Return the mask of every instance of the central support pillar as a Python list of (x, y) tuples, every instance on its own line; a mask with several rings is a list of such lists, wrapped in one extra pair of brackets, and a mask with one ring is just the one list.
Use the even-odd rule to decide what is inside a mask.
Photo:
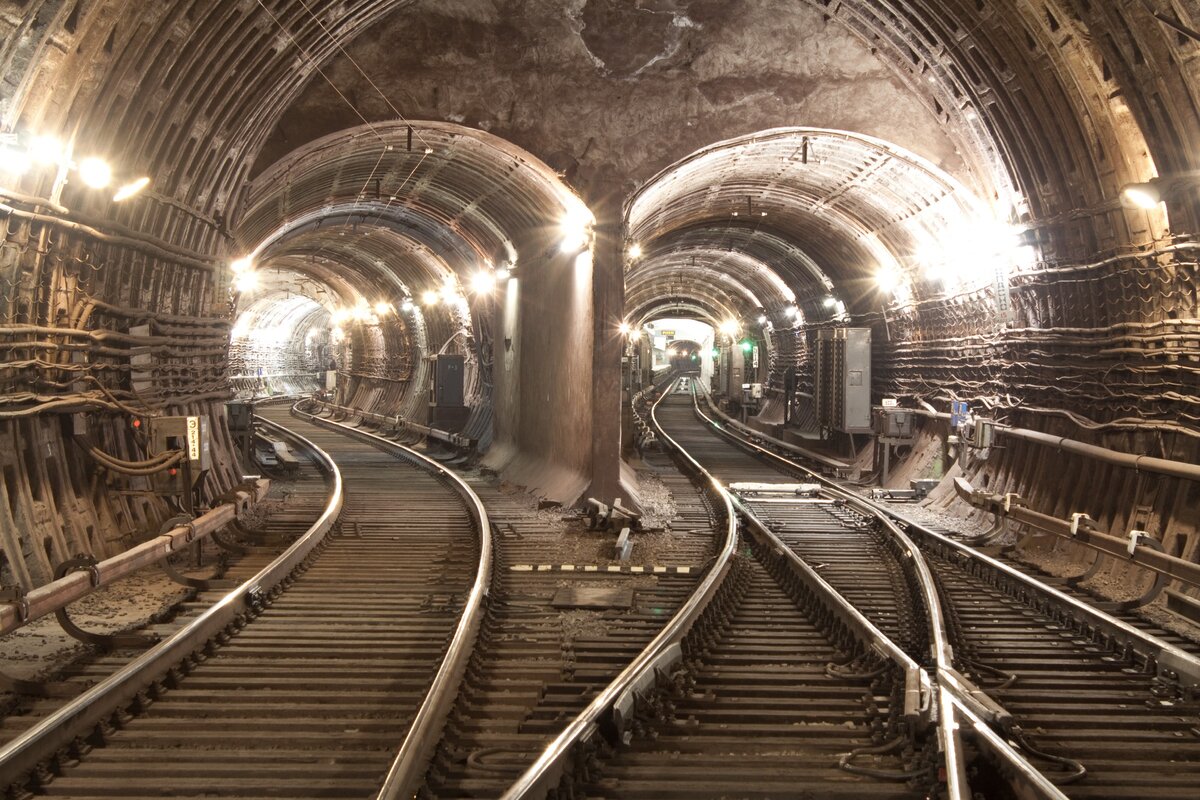
[[(596, 218), (593, 252), (593, 382), (592, 481), (588, 494), (607, 503), (624, 494), (620, 482), (622, 361), (624, 342), (619, 327), (624, 317), (624, 237), (620, 182), (615, 180), (593, 181), (585, 199)], [(625, 503), (629, 503), (631, 498), (624, 496)]]

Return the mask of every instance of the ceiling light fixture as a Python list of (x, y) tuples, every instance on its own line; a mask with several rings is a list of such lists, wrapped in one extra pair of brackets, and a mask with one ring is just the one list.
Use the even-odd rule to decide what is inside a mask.
[(92, 188), (99, 189), (105, 188), (112, 182), (112, 168), (102, 159), (95, 157), (90, 157), (82, 160), (78, 166), (79, 175), (84, 184)]
[(143, 191), (150, 183), (150, 178), (143, 176), (120, 187), (113, 197), (113, 202), (121, 202), (137, 195)]

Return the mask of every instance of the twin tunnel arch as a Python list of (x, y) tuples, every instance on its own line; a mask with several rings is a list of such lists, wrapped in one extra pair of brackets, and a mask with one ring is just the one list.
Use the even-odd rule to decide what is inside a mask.
[[(236, 237), (253, 266), (231, 276), (239, 312), (232, 332), (231, 369), (243, 392), (318, 389), (326, 370), (338, 372), (338, 403), (426, 423), (429, 356), (449, 352), (465, 357), (468, 428), (486, 449), (497, 439), (496, 463), (505, 465), (538, 449), (530, 439), (543, 439), (545, 458), (555, 449), (532, 412), (521, 408), (522, 392), (586, 406), (584, 391), (552, 372), (565, 361), (589, 382), (586, 354), (606, 327), (597, 323), (590, 338), (576, 329), (593, 313), (590, 239), (594, 217), (580, 198), (542, 161), (499, 137), (450, 123), (398, 122), (356, 128), (319, 139), (268, 168), (254, 181)], [(815, 327), (948, 291), (991, 291), (995, 260), (1011, 256), (1017, 245), (1013, 209), (1005, 220), (947, 174), (915, 155), (873, 137), (817, 128), (778, 128), (716, 143), (664, 169), (624, 201), (622, 227), (624, 312), (607, 327), (637, 329), (659, 318), (702, 320), (728, 339), (751, 339), (764, 349), (760, 379), (778, 395), (784, 369), (802, 363), (806, 337)], [(981, 240), (993, 249), (971, 275), (937, 271), (962, 256), (954, 247), (979, 249)], [(568, 465), (568, 493), (584, 489), (590, 464), (583, 454)], [(545, 484), (545, 467), (530, 462), (530, 480)], [(559, 434), (581, 439), (578, 418)], [(521, 358), (519, 341), (531, 339), (539, 344)]]

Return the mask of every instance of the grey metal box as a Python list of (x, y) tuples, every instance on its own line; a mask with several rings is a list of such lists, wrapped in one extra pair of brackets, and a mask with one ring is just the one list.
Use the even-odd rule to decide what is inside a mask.
[(456, 354), (439, 354), (432, 357), (429, 405), (442, 408), (464, 406), (465, 391), (464, 386), (465, 356)]
[(848, 433), (872, 433), (871, 406), (871, 330), (864, 328), (833, 328), (818, 331), (815, 370), (818, 420), (822, 427)]

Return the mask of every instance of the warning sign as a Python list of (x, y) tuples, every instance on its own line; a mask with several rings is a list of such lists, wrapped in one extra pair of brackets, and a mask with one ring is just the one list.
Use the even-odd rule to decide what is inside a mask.
[(187, 435), (188, 457), (190, 461), (199, 461), (201, 457), (201, 452), (200, 419), (196, 416), (189, 416), (187, 419)]

